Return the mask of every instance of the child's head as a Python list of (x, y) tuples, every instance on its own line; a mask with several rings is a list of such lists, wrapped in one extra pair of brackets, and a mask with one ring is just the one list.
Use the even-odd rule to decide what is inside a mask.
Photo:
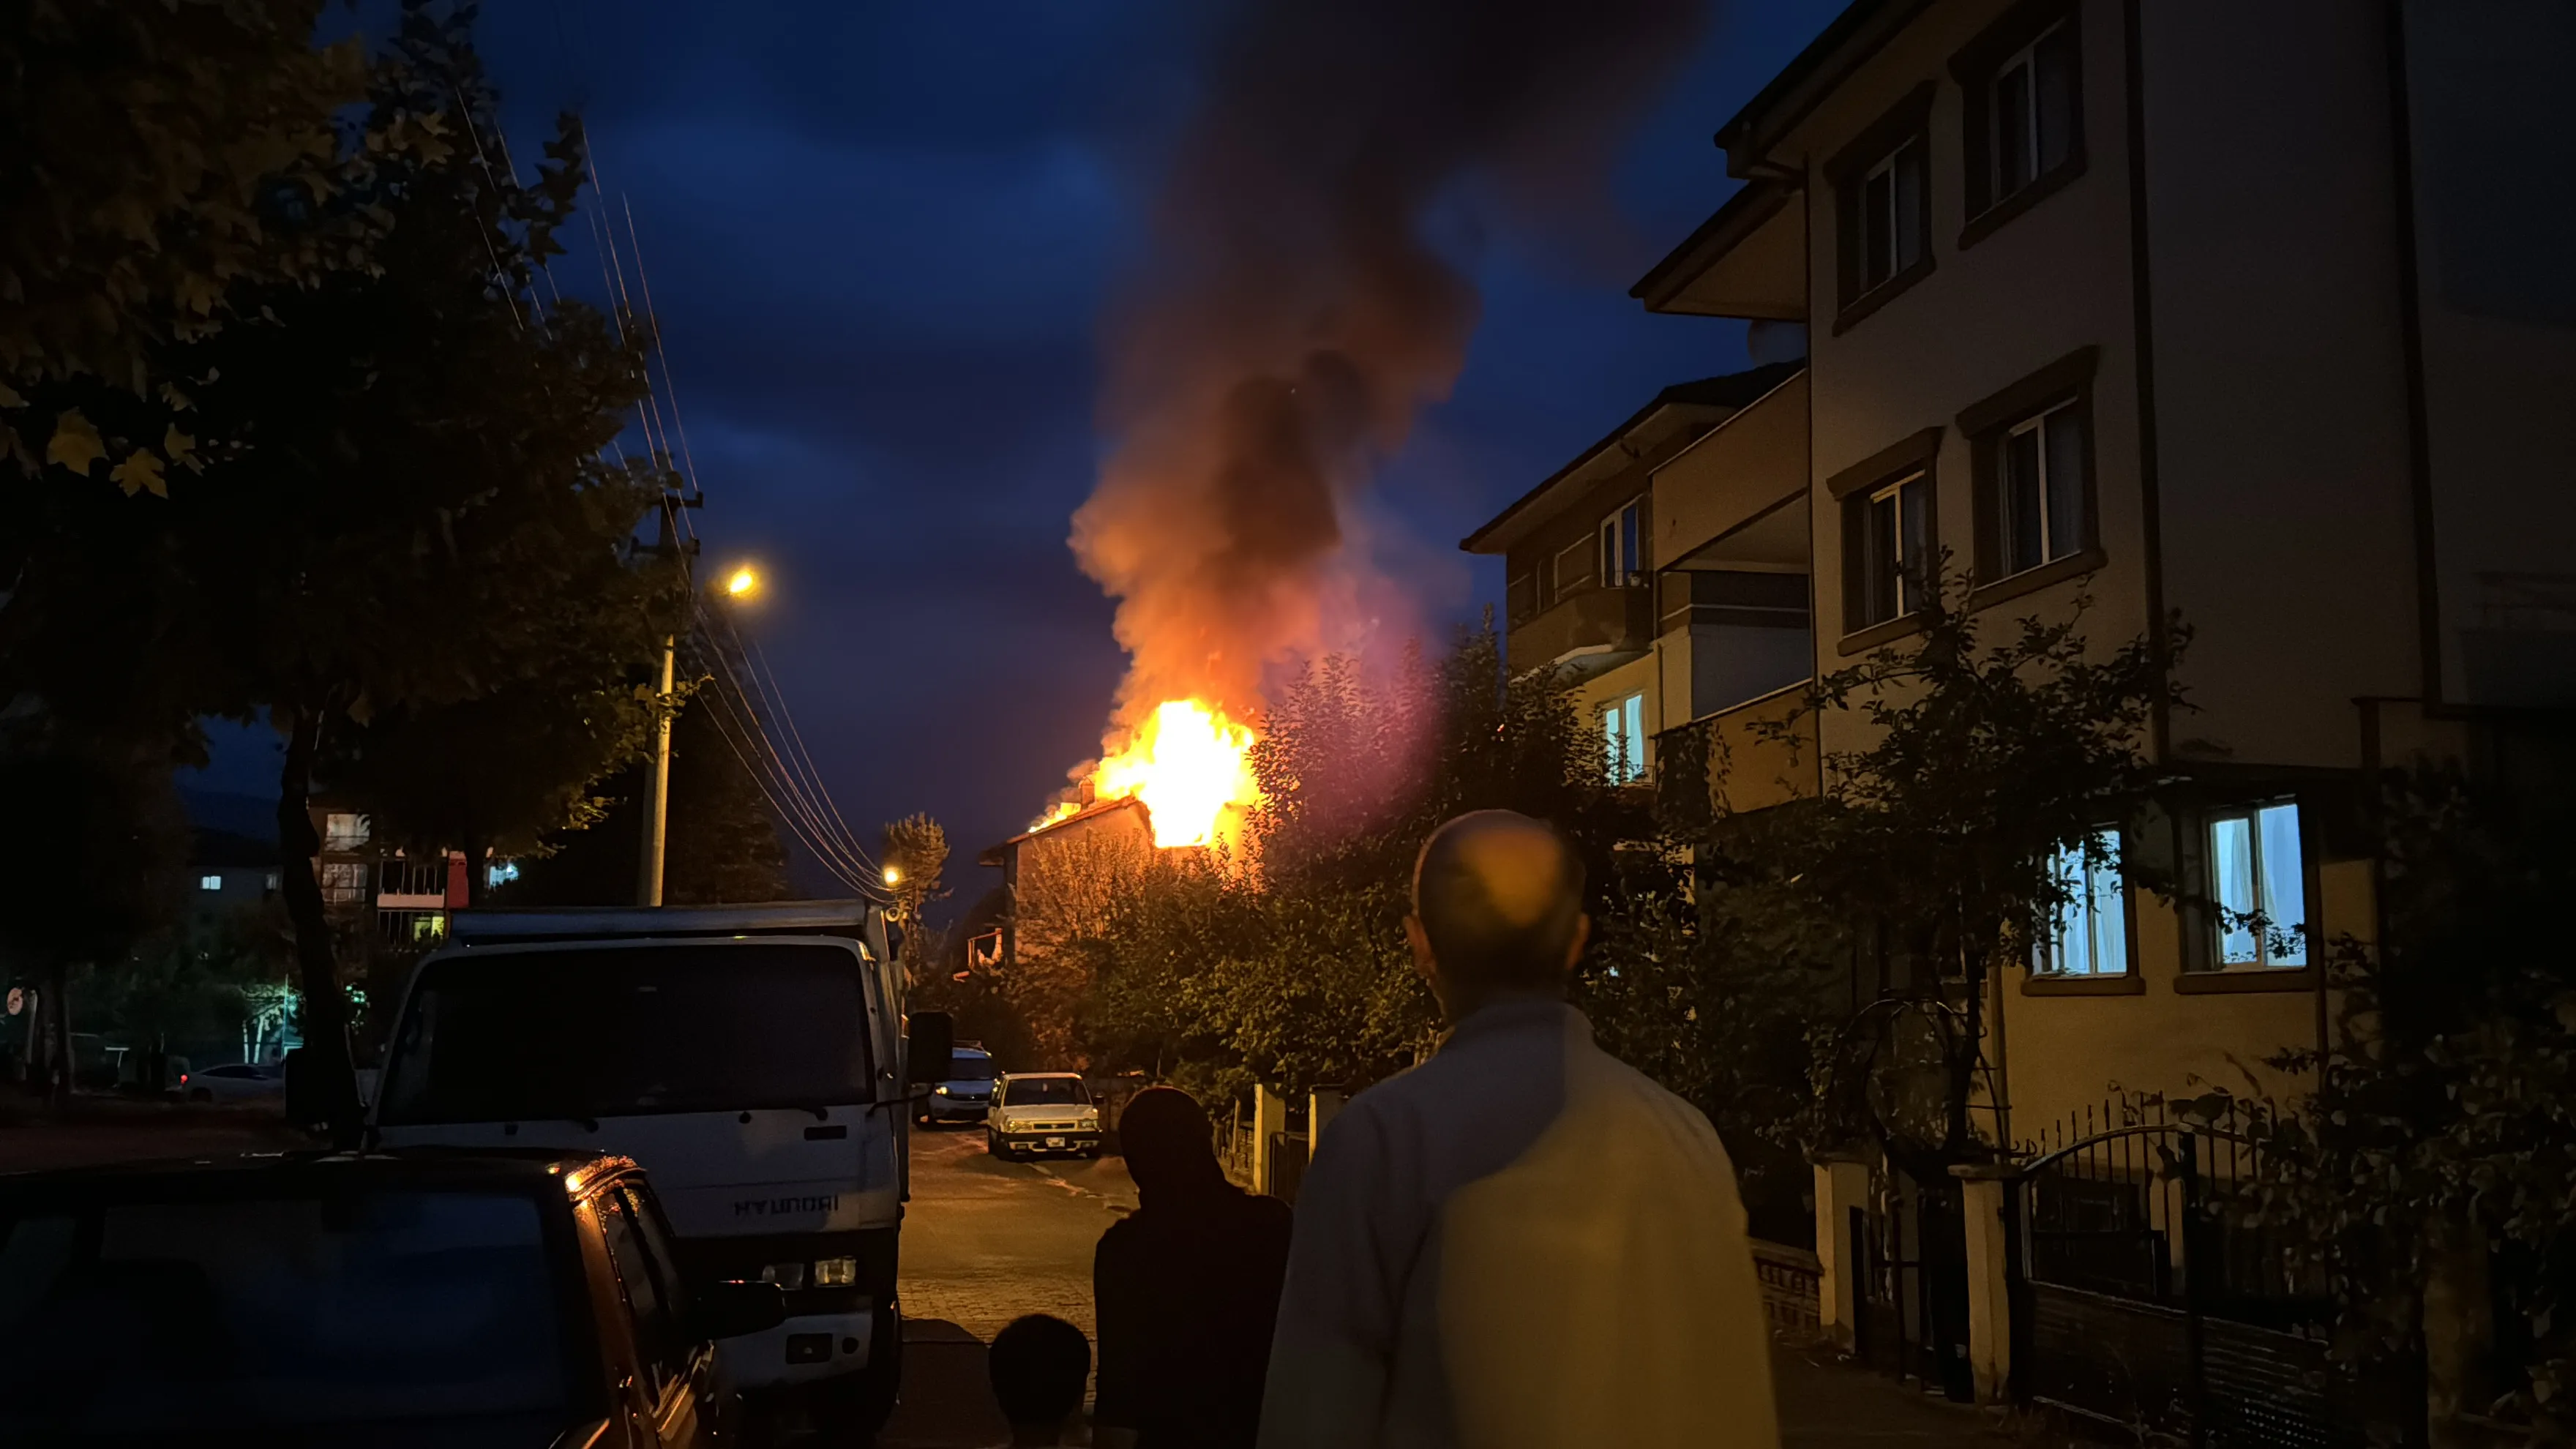
[(1015, 1431), (1059, 1429), (1080, 1410), (1090, 1369), (1091, 1349), (1082, 1331), (1063, 1320), (1045, 1315), (1029, 1315), (1013, 1321), (994, 1338), (987, 1353), (991, 1387), (1004, 1415)]

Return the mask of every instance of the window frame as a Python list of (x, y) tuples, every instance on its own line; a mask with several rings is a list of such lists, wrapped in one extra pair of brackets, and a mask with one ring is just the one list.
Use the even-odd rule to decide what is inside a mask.
[[(1933, 155), (1930, 119), (1936, 83), (1925, 81), (1859, 133), (1825, 165), (1835, 207), (1837, 310), (1831, 332), (1839, 335), (1928, 275), (1935, 268)], [(1893, 168), (1908, 147), (1915, 149), (1921, 175), (1915, 191), (1913, 220), (1919, 253), (1911, 262), (1902, 261), (1904, 217), (1891, 216), (1889, 273), (1874, 281), (1865, 281), (1863, 250), (1867, 239), (1862, 220), (1868, 180), (1884, 169), (1890, 172), (1889, 206), (1893, 209), (1903, 201)]]
[(1596, 572), (1603, 587), (1641, 588), (1651, 571), (1646, 561), (1647, 527), (1644, 495), (1639, 495), (1611, 510), (1597, 528)]
[(1644, 691), (1640, 688), (1610, 699), (1597, 709), (1595, 717), (1603, 732), (1605, 780), (1614, 787), (1644, 783), (1650, 779), (1651, 751), (1643, 718)]
[(198, 888), (201, 892), (214, 893), (222, 891), (224, 884), (223, 876), (219, 873), (201, 873), (198, 880)]
[[(2121, 915), (2116, 935), (2120, 954), (2119, 970), (2074, 972), (2042, 961), (2054, 958), (2065, 930), (2060, 921), (2047, 921), (2045, 935), (2035, 935), (2024, 964), (2030, 981), (2058, 983), (2122, 982), (2137, 977), (2136, 911), (2128, 865), (2131, 847), (2127, 832), (2117, 825), (2105, 824), (2089, 828), (2083, 833), (2090, 838), (2109, 837), (2111, 858), (2105, 868), (2115, 877), (2114, 889)], [(2066, 857), (2072, 848), (2086, 878), (2080, 901), (2086, 910), (2091, 910), (2093, 898), (2089, 879), (2095, 868), (2080, 845), (2061, 845), (2051, 852), (2051, 864)], [(2059, 906), (2060, 920), (2067, 906)]]
[[(2084, 69), (2085, 49), (2079, 6), (2072, 0), (2031, 0), (2013, 8), (1953, 56), (1949, 68), (1962, 93), (1961, 133), (1964, 225), (1956, 243), (1965, 251), (2084, 174), (2087, 164)], [(2062, 31), (2070, 47), (2069, 128), (2066, 154), (2056, 166), (2040, 170), (2037, 144), (2033, 144), (2033, 176), (2008, 194), (2000, 190), (1994, 114), (1995, 86), (2019, 59), (2032, 55), (2032, 126), (2038, 126), (2036, 48), (2042, 40)]]
[[(2097, 415), (2092, 402), (2099, 348), (2087, 346), (2045, 366), (1960, 412), (1954, 423), (1969, 442), (1973, 544), (1970, 610), (1982, 609), (2064, 580), (2093, 573), (2108, 562), (2103, 544)], [(2080, 468), (2081, 539), (2076, 548), (2023, 569), (2004, 572), (2004, 448), (2014, 430), (2067, 408), (2074, 408), (2074, 421), (2081, 431)]]
[[(2192, 974), (2214, 977), (2263, 978), (2304, 975), (2317, 969), (2319, 945), (2317, 922), (2319, 908), (2313, 814), (2295, 792), (2250, 798), (2201, 810), (2193, 822), (2192, 836), (2196, 855), (2194, 876), (2203, 904), (2194, 934), (2196, 951), (2189, 968)], [(2261, 915), (2263, 882), (2261, 815), (2266, 811), (2285, 807), (2291, 810), (2300, 859), (2296, 876), (2300, 898), (2300, 961), (2273, 960), (2269, 939), (2259, 937), (2255, 962), (2230, 962), (2224, 959), (2229, 928), (2216, 875), (2215, 829), (2221, 821), (2240, 819), (2247, 823), (2249, 880), (2256, 894), (2256, 915), (2269, 928), (2278, 924)]]
[[(1892, 488), (1915, 482), (1922, 490), (1922, 542), (1928, 554), (1927, 565), (1939, 559), (1941, 552), (1938, 455), (1944, 429), (1929, 427), (1830, 477), (1826, 489), (1840, 511), (1841, 554), (1840, 653), (1849, 656), (1918, 630), (1925, 615), (1919, 598), (1910, 610), (1902, 587), (1898, 593), (1899, 612), (1885, 619), (1866, 620), (1864, 589), (1867, 572), (1860, 566), (1866, 555), (1867, 514), (1871, 500)], [(1922, 582), (1927, 591), (1935, 582), (1928, 577)], [(1897, 522), (1902, 533), (1902, 508)]]

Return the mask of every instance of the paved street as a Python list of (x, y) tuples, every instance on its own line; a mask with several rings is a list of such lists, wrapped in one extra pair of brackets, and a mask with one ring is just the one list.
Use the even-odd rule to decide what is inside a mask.
[(913, 1135), (913, 1195), (903, 1228), (901, 1293), (907, 1318), (904, 1402), (882, 1440), (887, 1449), (934, 1449), (1003, 1442), (1007, 1429), (991, 1406), (983, 1368), (983, 1344), (1012, 1319), (1034, 1311), (1052, 1314), (1094, 1333), (1089, 1265), (1099, 1234), (1137, 1202), (1133, 1185), (1118, 1158), (1010, 1163), (988, 1156), (979, 1131), (917, 1128)]

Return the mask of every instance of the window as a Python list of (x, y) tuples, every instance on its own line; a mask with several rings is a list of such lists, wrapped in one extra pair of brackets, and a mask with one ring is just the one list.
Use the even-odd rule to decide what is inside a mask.
[(1602, 521), (1599, 532), (1599, 576), (1604, 586), (1636, 586), (1642, 583), (1646, 566), (1643, 553), (1643, 499), (1629, 503)]
[(1003, 1089), (1003, 1105), (1017, 1107), (1035, 1105), (1088, 1105), (1090, 1100), (1082, 1080), (1076, 1077), (1022, 1077), (1009, 1079)]
[(329, 851), (349, 851), (356, 850), (367, 844), (371, 834), (371, 818), (363, 814), (343, 812), (326, 813), (323, 848)]
[(2119, 831), (2106, 826), (2091, 833), (2086, 839), (2064, 845), (2053, 853), (2047, 867), (2060, 894), (2055, 913), (2032, 952), (2031, 969), (2036, 973), (2064, 976), (2122, 976), (2129, 971)]
[(1535, 613), (1537, 608), (1537, 583), (1535, 573), (1524, 573), (1510, 577), (1506, 586), (1506, 619), (1515, 624), (1524, 621)]
[(318, 869), (319, 886), (325, 902), (331, 904), (344, 904), (365, 901), (368, 897), (368, 866), (359, 862), (323, 862)]
[(1642, 714), (1642, 693), (1634, 693), (1604, 705), (1600, 712), (1605, 751), (1606, 779), (1613, 785), (1632, 783), (1645, 778), (1647, 761)]
[(2066, 165), (2074, 157), (2078, 121), (2075, 35), (2072, 23), (2061, 20), (2004, 60), (1986, 90), (1985, 140), (1988, 154), (1986, 205), (2001, 201)]
[(1552, 604), (1580, 588), (1593, 561), (1589, 557), (1594, 545), (1584, 541), (1578, 541), (1561, 547), (1550, 562), (1542, 607)]
[(2009, 427), (1994, 447), (1992, 476), (1994, 533), (1992, 575), (2004, 578), (2084, 550), (2092, 542), (2086, 483), (2084, 409), (2069, 401)]
[(1965, 198), (1968, 221), (1960, 242), (1966, 247), (2084, 170), (2080, 51), (2076, 7), (2068, 0), (2039, 0), (2016, 7), (1953, 59), (1951, 67), (1962, 89)]
[(220, 892), (223, 887), (223, 880), (221, 874), (208, 874), (200, 876), (198, 884), (201, 891), (212, 892)]
[(1928, 123), (1936, 91), (1936, 83), (1926, 80), (1834, 154), (1822, 168), (1832, 183), (1839, 310), (1832, 329), (1839, 334), (1932, 269)]
[(679, 1320), (680, 1311), (667, 1266), (656, 1262), (629, 1195), (622, 1190), (603, 1194), (596, 1204), (599, 1220), (633, 1326), (638, 1358), (651, 1379), (650, 1394), (657, 1399), (687, 1375), (686, 1343)]
[(2306, 934), (2306, 882), (2299, 813), (2295, 802), (2282, 801), (2217, 813), (2209, 818), (2205, 843), (2209, 892), (2215, 907), (2215, 964), (2221, 969), (2256, 969), (2308, 965)]
[(1854, 253), (1849, 262), (1852, 297), (1859, 297), (1890, 281), (1923, 260), (1928, 224), (1925, 213), (1924, 154), (1926, 149), (1920, 136), (1912, 136), (1863, 171), (1852, 194), (1858, 213), (1853, 225)]
[(1852, 497), (1845, 504), (1852, 514), (1852, 545), (1849, 558), (1851, 606), (1846, 632), (1892, 621), (1924, 607), (1931, 544), (1929, 475), (1918, 471)]

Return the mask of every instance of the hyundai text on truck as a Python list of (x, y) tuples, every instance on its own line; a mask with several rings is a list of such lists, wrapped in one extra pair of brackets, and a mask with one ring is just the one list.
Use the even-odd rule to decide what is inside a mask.
[(671, 1221), (684, 1274), (694, 1283), (764, 1280), (782, 1289), (788, 1317), (775, 1328), (724, 1342), (725, 1369), (761, 1422), (781, 1434), (809, 1428), (837, 1437), (871, 1435), (891, 1410), (899, 1380), (898, 1239), (908, 1184), (907, 1130), (915, 1084), (949, 1074), (949, 1020), (926, 1012), (905, 1027), (902, 972), (889, 955), (882, 913), (860, 901), (743, 906), (466, 911), (453, 917), (448, 944), (417, 967), (398, 1016), (369, 1119), (370, 1139), (381, 1147), (549, 1148), (630, 1156), (650, 1173)]

